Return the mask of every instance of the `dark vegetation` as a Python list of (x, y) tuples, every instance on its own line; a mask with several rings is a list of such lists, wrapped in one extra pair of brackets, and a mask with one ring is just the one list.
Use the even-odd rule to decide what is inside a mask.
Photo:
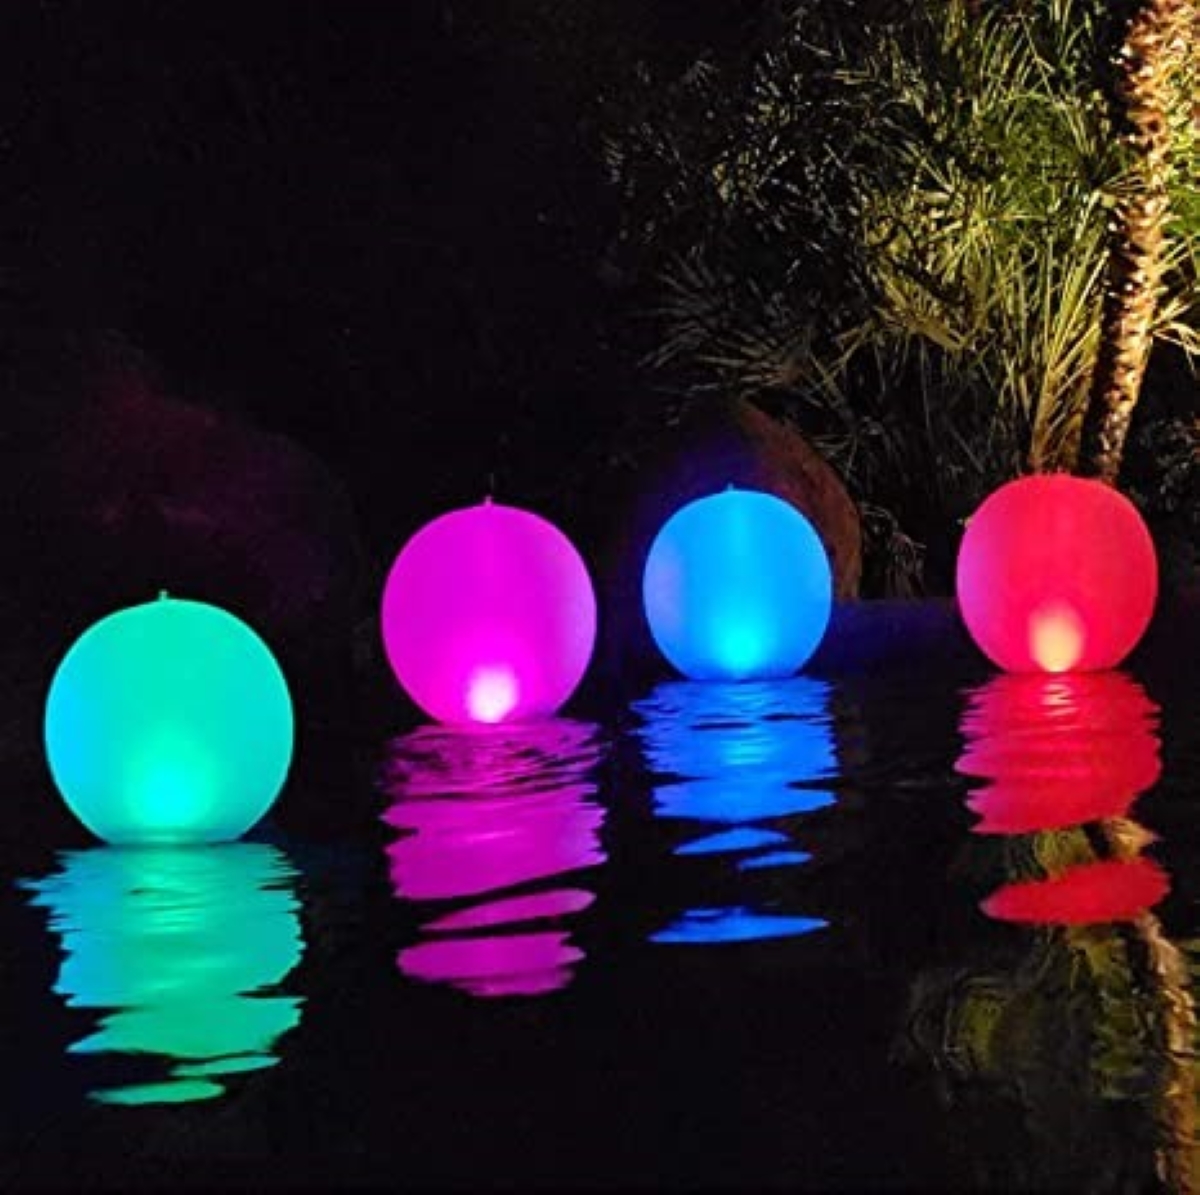
[[(1116, 56), (1132, 6), (1060, 0), (1021, 3), (930, 0), (904, 7), (860, 6), (857, 26), (845, 23), (846, 6), (811, 0), (782, 6), (768, 35), (733, 59), (705, 58), (671, 81), (641, 76), (641, 114), (610, 141), (609, 165), (622, 186), (625, 239), (650, 261), (655, 287), (648, 361), (659, 379), (690, 403), (733, 389), (800, 425), (839, 470), (864, 513), (867, 591), (947, 590), (961, 523), (996, 485), (1024, 471), (1088, 468), (1081, 430), (1099, 360), (1104, 289), (1150, 273), (1146, 257), (1119, 283), (1108, 272), (1116, 209), (1144, 183), (1115, 95)], [(1146, 408), (1137, 412), (1136, 472), (1157, 479), (1135, 492), (1154, 523), (1197, 505), (1197, 390), (1185, 358), (1197, 350), (1198, 171), (1195, 108), (1196, 52), (1159, 89), (1167, 154), (1154, 176), (1170, 197), (1169, 217), (1147, 232), (1162, 247), (1162, 291), (1138, 297), (1156, 346)]]
[[(960, 522), (990, 485), (1034, 463), (1068, 468), (1042, 418), (996, 370), (1015, 359), (988, 310), (970, 327), (917, 328), (879, 320), (881, 290), (930, 266), (862, 243), (867, 197), (940, 161), (967, 182), (1013, 165), (1003, 144), (975, 144), (976, 127), (929, 123), (963, 107), (954, 98), (964, 61), (919, 6), (876, 0), (607, 0), (566, 5), (543, 0), (154, 4), (48, 0), (0, 12), (0, 147), (7, 182), (0, 200), (0, 434), (6, 463), (28, 456), (54, 414), (69, 421), (75, 399), (56, 364), (83, 345), (117, 338), (146, 354), (167, 391), (285, 434), (321, 457), (349, 491), (368, 549), (370, 587), (400, 542), (425, 519), (490, 491), (564, 521), (586, 546), (603, 534), (612, 463), (636, 461), (647, 429), (718, 393), (750, 398), (813, 437), (844, 477), (866, 525), (865, 592), (946, 592)], [(1161, 352), (1130, 440), (1127, 484), (1192, 567), (1198, 515), (1194, 384), (1177, 352)], [(1115, 21), (1106, 5), (1077, 3), (1080, 27), (1054, 85), (1078, 98), (1103, 71)], [(947, 293), (935, 275), (915, 279), (952, 314), (981, 278), (964, 272)], [(924, 46), (935, 73), (919, 103), (901, 51)], [(1050, 424), (1075, 427), (1077, 407), (1051, 394)], [(1043, 123), (1026, 158), (1062, 141)], [(969, 11), (1055, 8), (1054, 4), (966, 5)], [(884, 103), (889, 62), (900, 101)], [(940, 217), (890, 207), (893, 220)]]

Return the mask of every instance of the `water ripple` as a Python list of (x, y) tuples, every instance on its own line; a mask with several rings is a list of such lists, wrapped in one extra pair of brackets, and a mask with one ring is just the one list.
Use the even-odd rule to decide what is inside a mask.
[(119, 1056), (141, 1062), (137, 1069), (148, 1069), (146, 1058), (166, 1060), (167, 1075), (95, 1090), (93, 1099), (122, 1104), (181, 1102), (221, 1095), (220, 1077), (274, 1065), (273, 1042), (299, 1022), (302, 1000), (279, 991), (279, 985), (299, 962), (304, 949), (294, 887), (297, 873), (283, 851), (266, 844), (234, 843), (200, 848), (104, 847), (61, 853), (59, 871), (43, 878), (20, 881), (34, 906), (48, 910), (50, 928), (61, 937), (63, 958), (54, 990), (73, 1008), (103, 1011), (95, 1030), (69, 1047), (70, 1054)]
[[(633, 707), (645, 766), (655, 779), (651, 797), (657, 818), (680, 823), (685, 837), (672, 848), (675, 856), (735, 861), (735, 873), (777, 873), (808, 864), (813, 855), (799, 848), (794, 837), (804, 816), (836, 804), (836, 796), (826, 782), (838, 778), (838, 762), (830, 704), (832, 689), (827, 683), (804, 676), (778, 681), (732, 684), (674, 681), (663, 683)], [(827, 922), (775, 907), (784, 902), (775, 889), (772, 894), (746, 892), (747, 899), (718, 905), (702, 898), (650, 937), (653, 942), (686, 944), (744, 942), (796, 936), (824, 927)]]
[[(447, 983), (478, 996), (541, 995), (567, 986), (583, 953), (559, 924), (591, 906), (595, 894), (578, 884), (545, 886), (563, 876), (597, 866), (605, 861), (600, 836), (604, 818), (593, 775), (603, 756), (603, 743), (596, 725), (560, 719), (477, 730), (427, 726), (392, 742), (381, 773), (381, 785), (392, 801), (382, 817), (402, 833), (388, 848), (389, 872), (396, 897), (415, 904), (457, 902), (453, 909), (431, 913), (422, 926), (420, 940), (399, 952), (398, 965), (404, 975), (427, 982)], [(536, 927), (513, 933), (513, 927), (532, 924)]]

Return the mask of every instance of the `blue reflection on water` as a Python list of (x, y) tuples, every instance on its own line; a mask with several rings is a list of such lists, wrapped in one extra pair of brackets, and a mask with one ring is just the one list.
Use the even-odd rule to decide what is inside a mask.
[(813, 856), (809, 852), (799, 851), (772, 851), (739, 861), (740, 870), (751, 870), (782, 866), (792, 866), (805, 863), (811, 860)]
[(304, 948), (293, 885), (296, 874), (286, 854), (267, 844), (235, 843), (200, 847), (102, 847), (61, 853), (58, 873), (21, 882), (35, 906), (49, 910), (49, 927), (61, 937), (63, 960), (54, 989), (70, 1007), (103, 1010), (97, 1029), (71, 1046), (69, 1053), (159, 1057), (168, 1061), (167, 1072), (148, 1081), (104, 1087), (91, 1093), (97, 1101), (121, 1104), (182, 1102), (221, 1095), (220, 1076), (269, 1067), (279, 1060), (271, 1050), (276, 1040), (299, 1022), (301, 999), (280, 993), (277, 987), (299, 962)]
[(667, 928), (652, 935), (651, 940), (658, 943), (703, 944), (749, 941), (798, 936), (824, 927), (829, 923), (817, 918), (758, 912), (742, 907), (724, 907), (720, 908), (698, 908), (689, 910)]
[(729, 853), (752, 850), (765, 846), (785, 843), (789, 840), (783, 832), (751, 827), (740, 827), (697, 838), (685, 843), (676, 848), (676, 853), (680, 855), (694, 855), (720, 853)]
[[(733, 856), (740, 872), (765, 872), (804, 865), (813, 857), (794, 842), (797, 819), (834, 804), (837, 798), (825, 782), (837, 777), (838, 765), (830, 706), (832, 690), (828, 683), (807, 677), (744, 684), (722, 684), (675, 681), (662, 683), (634, 707), (646, 765), (659, 778), (653, 789), (653, 809), (659, 818), (700, 824), (701, 834), (688, 827), (688, 837), (674, 847), (675, 856), (710, 857)], [(748, 941), (805, 934), (828, 924), (819, 919), (769, 909), (763, 896), (757, 904), (701, 905), (686, 911), (667, 928), (650, 936), (654, 942), (688, 943)]]
[(448, 912), (439, 909), (422, 927), (422, 939), (401, 951), (397, 961), (402, 974), (427, 982), (447, 983), (480, 997), (541, 995), (566, 986), (583, 954), (560, 923), (592, 905), (594, 894), (582, 886), (545, 883), (604, 862), (600, 839), (603, 818), (593, 774), (603, 755), (598, 727), (589, 723), (552, 719), (537, 723), (504, 725), (484, 730), (425, 726), (390, 743), (381, 782), (392, 802), (383, 818), (403, 833), (388, 849), (392, 887), (399, 898), (414, 902), (461, 902)]

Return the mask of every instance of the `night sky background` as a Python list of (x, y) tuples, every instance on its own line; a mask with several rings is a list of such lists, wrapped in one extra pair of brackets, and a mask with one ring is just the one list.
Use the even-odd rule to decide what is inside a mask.
[[(427, 520), (490, 494), (553, 519), (578, 545), (596, 580), (601, 613), (637, 602), (604, 589), (612, 559), (632, 578), (638, 544), (612, 550), (643, 482), (627, 451), (657, 419), (661, 397), (642, 365), (652, 282), (621, 249), (620, 201), (603, 170), (603, 138), (636, 62), (669, 79), (704, 54), (738, 54), (773, 20), (774, 0), (607, 0), (567, 5), (538, 0), (440, 0), (192, 2), (25, 0), (0, 6), (0, 162), (0, 537), (11, 565), (0, 587), (0, 618), (24, 631), (0, 646), (17, 716), (6, 734), (18, 755), (37, 746), (41, 701), (56, 662), (78, 635), (102, 616), (165, 591), (226, 607), (265, 636), (303, 700), (305, 739), (363, 733), (410, 714), (382, 659), (376, 616), (383, 579), (400, 546)], [(651, 660), (646, 628), (602, 621), (598, 656), (624, 668), (630, 634)]]
[[(153, 3), (148, 0), (25, 0), (0, 6), (0, 469), (0, 538), (15, 564), (0, 591), (0, 613), (42, 623), (44, 650), (32, 676), (98, 616), (170, 586), (237, 611), (273, 641), (309, 642), (315, 626), (340, 642), (374, 616), (382, 578), (400, 546), (429, 518), (492, 495), (547, 515), (574, 539), (600, 581), (613, 560), (636, 557), (636, 536), (611, 551), (656, 480), (653, 454), (631, 463), (672, 408), (642, 360), (655, 345), (653, 264), (622, 240), (622, 199), (604, 171), (604, 137), (621, 134), (622, 102), (638, 63), (658, 80), (676, 79), (701, 57), (734, 59), (769, 40), (785, 6), (778, 0), (294, 0)], [(231, 421), (231, 436), (207, 435), (194, 416), (166, 410), (161, 428), (136, 411), (115, 420), (92, 402), (111, 345), (142, 356), (156, 392)], [(259, 433), (278, 434), (317, 462), (290, 480)], [(927, 592), (947, 592), (954, 528), (936, 528), (942, 549)], [(307, 583), (318, 593), (304, 610), (280, 608)], [(601, 608), (636, 604), (629, 585)], [(1125, 476), (1138, 485), (1137, 462), (1156, 458), (1133, 453)], [(877, 6), (845, 0), (847, 14)]]
[[(583, 499), (571, 485), (589, 459), (602, 455), (648, 385), (635, 366), (637, 287), (612, 264), (618, 212), (600, 165), (597, 102), (638, 56), (665, 70), (680, 68), (704, 48), (734, 45), (753, 30), (763, 3), (620, 2), (578, 6), (579, 20), (558, 29), (546, 6), (513, 0), (316, 3), (94, 3), (63, 1), (7, 4), (0, 13), (0, 149), (5, 165), (0, 282), (6, 362), (53, 354), (59, 335), (114, 329), (150, 358), (171, 393), (238, 411), (314, 450), (346, 482), (370, 544), (394, 544), (421, 520), (494, 489), (497, 497), (558, 512)], [(35, 386), (8, 381), (8, 439), (19, 451), (37, 423)]]

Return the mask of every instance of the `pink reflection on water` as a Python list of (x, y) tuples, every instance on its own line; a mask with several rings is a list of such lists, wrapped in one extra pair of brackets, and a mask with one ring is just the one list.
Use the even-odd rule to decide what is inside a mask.
[(501, 936), (452, 938), (426, 941), (400, 951), (397, 961), (402, 972), (410, 977), (428, 982), (448, 982), (476, 996), (488, 997), (547, 994), (567, 986), (572, 976), (571, 966), (583, 958), (583, 952), (571, 944), (566, 931), (545, 931)]
[(392, 883), (397, 895), (415, 900), (451, 899), (510, 887), (601, 863), (604, 857), (597, 837), (604, 816), (600, 808), (587, 802), (595, 786), (574, 785), (550, 794), (503, 798), (419, 800), (396, 805), (385, 816), (390, 823), (413, 832), (388, 847)]
[(434, 919), (425, 924), (425, 930), (433, 932), (445, 932), (509, 924), (545, 918), (560, 917), (577, 912), (591, 905), (595, 898), (593, 893), (578, 889), (558, 889), (532, 895), (506, 898), (464, 908)]
[[(595, 725), (555, 718), (542, 723), (502, 725), (488, 730), (467, 732), (447, 727), (424, 727), (392, 743), (384, 768), (382, 785), (392, 800), (383, 820), (404, 833), (387, 848), (391, 883), (399, 899), (415, 902), (468, 902), (430, 917), (422, 927), (423, 940), (399, 952), (398, 965), (405, 975), (422, 981), (448, 983), (478, 996), (539, 995), (566, 985), (583, 954), (560, 924), (593, 904), (595, 894), (578, 886), (545, 888), (544, 881), (602, 864), (606, 860), (600, 841), (604, 813), (594, 799), (597, 784), (590, 778), (603, 753)], [(540, 921), (556, 924), (519, 933), (486, 932)]]

